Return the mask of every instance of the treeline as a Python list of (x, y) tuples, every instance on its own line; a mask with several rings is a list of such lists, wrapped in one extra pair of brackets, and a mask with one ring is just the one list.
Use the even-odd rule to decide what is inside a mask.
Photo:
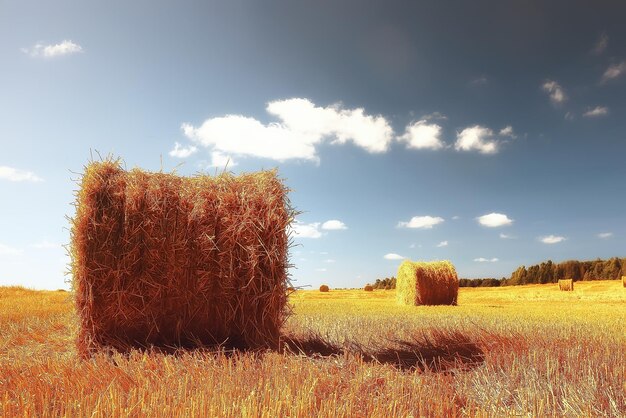
[(495, 287), (502, 286), (506, 284), (507, 279), (504, 278), (500, 279), (491, 278), (473, 279), (467, 279), (463, 278), (459, 280), (459, 287)]
[(393, 277), (389, 277), (382, 279), (376, 279), (375, 283), (373, 284), (372, 285), (374, 289), (379, 289), (384, 290), (395, 289), (396, 287), (396, 278), (392, 276)]
[(522, 266), (513, 272), (510, 278), (506, 281), (506, 285), (536, 284), (543, 283), (556, 283), (560, 279), (572, 279), (575, 281), (608, 280), (619, 279), (622, 275), (626, 275), (626, 258), (620, 258), (614, 257), (607, 260), (598, 259), (593, 261), (585, 261), (571, 260), (560, 263), (554, 263), (550, 260), (537, 265), (533, 265), (528, 267)]

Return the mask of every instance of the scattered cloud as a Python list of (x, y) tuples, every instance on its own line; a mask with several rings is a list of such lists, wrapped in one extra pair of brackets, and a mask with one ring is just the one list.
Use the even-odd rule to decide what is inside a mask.
[(599, 117), (608, 115), (609, 111), (608, 107), (602, 106), (597, 106), (593, 108), (589, 108), (583, 115), (585, 117)]
[(481, 76), (471, 80), (470, 83), (471, 85), (476, 86), (480, 86), (485, 85), (488, 83), (488, 79), (485, 75)]
[(322, 224), (322, 229), (327, 230), (343, 230), (348, 229), (346, 225), (342, 222), (338, 220), (328, 220)]
[(545, 91), (549, 96), (552, 103), (557, 105), (561, 104), (567, 100), (567, 96), (563, 88), (556, 81), (550, 80), (546, 80), (542, 86), (543, 91)]
[(497, 258), (493, 258), (489, 259), (481, 257), (479, 258), (475, 258), (474, 261), (477, 262), (489, 262), (493, 263), (499, 261), (499, 259)]
[(438, 150), (444, 148), (445, 145), (441, 138), (442, 128), (440, 125), (434, 123), (430, 123), (425, 118), (407, 125), (406, 129), (404, 134), (398, 137), (398, 140), (402, 142), (406, 142), (408, 148), (417, 149), (423, 149)]
[(497, 213), (489, 213), (491, 214), (484, 215), (477, 218), (478, 222), (482, 225), (488, 227), (499, 227), (511, 225), (514, 221), (506, 216), (508, 215)]
[(40, 249), (59, 249), (63, 248), (61, 244), (49, 241), (44, 239), (32, 245), (33, 248)]
[(460, 216), (456, 215), (451, 218), (453, 220), (459, 220), (460, 218)]
[(302, 223), (298, 221), (294, 221), (290, 227), (294, 237), (299, 238), (309, 238), (316, 239), (321, 237), (322, 233), (320, 230), (320, 223), (318, 222), (308, 224)]
[(440, 217), (424, 216), (413, 216), (410, 221), (406, 222), (400, 221), (396, 227), (403, 228), (426, 229), (430, 229), (434, 226), (444, 222), (444, 219)]
[(554, 244), (559, 243), (565, 240), (566, 238), (561, 236), (549, 235), (540, 238), (540, 241), (545, 244)]
[(499, 236), (501, 239), (516, 239), (516, 237), (514, 236), (502, 233), (500, 233)]
[(605, 82), (619, 77), (626, 73), (626, 60), (619, 63), (610, 65), (605, 72), (602, 77), (601, 82)]
[(0, 255), (8, 255), (13, 256), (22, 254), (22, 250), (13, 247), (0, 243)]
[(208, 167), (215, 167), (220, 168), (233, 167), (239, 164), (235, 160), (228, 155), (224, 154), (219, 151), (211, 151), (211, 160)]
[(611, 232), (602, 232), (604, 233), (599, 233), (597, 236), (598, 238), (605, 239), (609, 238), (613, 236), (613, 233)]
[(477, 151), (483, 154), (493, 154), (497, 153), (499, 144), (498, 141), (492, 139), (493, 137), (493, 131), (489, 128), (478, 125), (464, 128), (461, 132), (457, 132), (457, 139), (455, 145), (455, 149), (458, 151)]
[(174, 150), (173, 148), (169, 153), (170, 156), (178, 158), (186, 158), (197, 152), (197, 147), (192, 145), (191, 145), (187, 147), (182, 146), (179, 142), (175, 142)]
[(499, 135), (509, 137), (516, 140), (517, 136), (514, 132), (512, 126), (509, 125), (499, 131)]
[(51, 58), (59, 56), (74, 54), (83, 52), (83, 48), (78, 44), (75, 43), (70, 40), (65, 40), (58, 44), (54, 44), (46, 45), (39, 43), (30, 48), (23, 48), (21, 51), (33, 57), (38, 57)]
[(447, 116), (439, 112), (434, 112), (423, 116), (422, 119), (423, 120), (429, 121), (432, 120), (447, 120), (448, 118)]
[(568, 121), (574, 120), (575, 117), (573, 113), (568, 111), (568, 112), (565, 113), (564, 118), (566, 120), (570, 120)]
[(384, 258), (388, 260), (401, 260), (406, 258), (396, 253), (389, 253), (385, 255), (384, 254)]
[(327, 259), (323, 261), (326, 263), (334, 263), (337, 261), (333, 259)]
[(442, 241), (435, 246), (437, 247), (444, 247), (448, 246), (448, 241)]
[(609, 38), (607, 33), (606, 32), (602, 32), (599, 38), (595, 44), (592, 50), (592, 53), (596, 55), (600, 55), (605, 51), (608, 46)]
[(266, 109), (268, 113), (279, 121), (265, 124), (253, 118), (240, 115), (228, 115), (207, 119), (198, 128), (186, 123), (180, 126), (185, 135), (197, 144), (225, 153), (242, 156), (250, 156), (281, 161), (296, 159), (319, 161), (316, 147), (326, 140), (335, 145), (351, 142), (371, 153), (386, 152), (393, 138), (393, 130), (387, 120), (382, 116), (367, 115), (363, 108), (345, 109), (339, 104), (323, 107), (317, 106), (307, 99), (297, 98), (268, 102)]
[(14, 168), (6, 166), (0, 166), (0, 180), (6, 180), (14, 182), (26, 181), (31, 182), (39, 182), (44, 180), (35, 174), (35, 173)]
[(316, 271), (321, 272), (326, 272), (327, 270), (327, 268), (317, 268)]

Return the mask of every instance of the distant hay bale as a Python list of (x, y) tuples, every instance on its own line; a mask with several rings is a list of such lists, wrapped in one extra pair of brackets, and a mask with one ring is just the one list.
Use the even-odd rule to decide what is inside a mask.
[(413, 262), (409, 260), (405, 260), (400, 266), (398, 270), (396, 285), (396, 298), (398, 303), (404, 305), (456, 305), (458, 296), (459, 282), (455, 268), (449, 261), (419, 262)]
[(374, 291), (374, 290), (373, 286), (368, 284), (368, 286), (367, 284), (364, 288), (364, 291)]
[(287, 201), (288, 190), (272, 170), (238, 176), (226, 173), (214, 177), (203, 175), (181, 177), (173, 174), (145, 172), (139, 169), (123, 171), (119, 160), (107, 160), (86, 165), (77, 195), (76, 212), (71, 231), (71, 247), (73, 287), (79, 320), (77, 348), (83, 357), (105, 347), (123, 351), (136, 347), (192, 347), (217, 344), (239, 348), (278, 348), (280, 329), (286, 317), (288, 250), (287, 227), (294, 215)]
[(573, 291), (574, 289), (574, 283), (572, 279), (559, 279), (558, 282), (559, 290), (564, 291)]
[(321, 285), (319, 289), (320, 292), (329, 292), (330, 290), (329, 286), (325, 285)]

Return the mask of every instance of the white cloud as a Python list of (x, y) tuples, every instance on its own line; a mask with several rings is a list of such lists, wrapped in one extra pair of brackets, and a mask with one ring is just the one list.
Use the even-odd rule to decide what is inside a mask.
[(486, 76), (480, 76), (470, 81), (470, 84), (473, 85), (477, 86), (482, 85), (486, 85), (488, 82), (488, 80)]
[(566, 238), (561, 236), (549, 235), (547, 236), (539, 238), (541, 242), (547, 244), (554, 244), (559, 243), (565, 240)]
[(604, 233), (599, 233), (597, 236), (598, 238), (605, 239), (609, 238), (613, 236), (613, 233), (611, 232), (602, 232)]
[(184, 123), (181, 128), (186, 136), (199, 144), (226, 153), (244, 156), (251, 156), (282, 161), (291, 159), (318, 160), (316, 147), (323, 142), (329, 140), (331, 144), (343, 144), (351, 142), (371, 153), (386, 152), (393, 138), (393, 131), (385, 117), (366, 115), (363, 108), (344, 109), (338, 104), (320, 108), (305, 98), (291, 98), (267, 103), (266, 111), (277, 118), (279, 122), (264, 124), (253, 118), (240, 115), (228, 115), (205, 120), (198, 128)]
[(437, 247), (443, 247), (448, 246), (448, 241), (442, 241), (435, 246)]
[(593, 108), (589, 108), (583, 115), (585, 117), (599, 117), (608, 115), (609, 111), (608, 107), (602, 106), (597, 106)]
[(193, 146), (193, 145), (186, 147), (182, 146), (179, 142), (175, 142), (175, 147), (169, 153), (170, 156), (178, 158), (186, 158), (197, 152), (197, 147)]
[(568, 112), (565, 113), (564, 118), (566, 120), (574, 120), (575, 117), (573, 113), (568, 111)]
[(468, 127), (457, 133), (457, 139), (455, 145), (455, 149), (458, 151), (477, 151), (484, 154), (493, 154), (497, 153), (499, 144), (498, 141), (492, 139), (493, 137), (493, 132), (491, 129), (478, 125)]
[(410, 249), (412, 249), (416, 247), (416, 244), (415, 243), (411, 243), (409, 246)]
[(606, 32), (603, 32), (600, 36), (594, 47), (592, 51), (594, 54), (599, 55), (603, 53), (606, 49), (608, 46), (609, 38)]
[(509, 125), (499, 131), (499, 135), (501, 136), (505, 136), (509, 137), (513, 139), (516, 139), (517, 137), (514, 132), (512, 126)]
[(499, 261), (499, 259), (497, 258), (493, 258), (489, 259), (481, 257), (479, 258), (475, 258), (474, 261), (477, 262), (489, 262), (493, 263)]
[(49, 241), (44, 239), (44, 240), (38, 242), (32, 245), (33, 248), (40, 249), (59, 249), (63, 248), (61, 244), (52, 242)]
[(211, 160), (208, 167), (215, 167), (220, 168), (233, 167), (239, 164), (230, 157), (231, 156), (226, 155), (219, 151), (211, 151)]
[(626, 61), (622, 61), (622, 62), (615, 64), (610, 65), (605, 72), (602, 77), (602, 82), (605, 82), (609, 80), (617, 78), (626, 73)]
[(334, 263), (337, 261), (333, 259), (327, 259), (323, 261), (326, 263)]
[(488, 227), (498, 227), (511, 225), (514, 221), (511, 219), (509, 219), (507, 215), (498, 213), (489, 213), (491, 214), (484, 215), (477, 218), (478, 222), (482, 225)]
[(401, 260), (406, 258), (396, 253), (389, 253), (385, 255), (384, 254), (384, 258), (388, 260)]
[(302, 223), (298, 221), (294, 221), (290, 226), (293, 236), (297, 238), (312, 238), (314, 239), (319, 238), (323, 235), (319, 229), (321, 224), (318, 222), (307, 224)]
[(22, 250), (15, 248), (9, 246), (4, 244), (0, 243), (0, 255), (7, 255), (14, 256), (22, 254)]
[(42, 179), (32, 172), (28, 171), (21, 170), (14, 168), (6, 166), (0, 166), (0, 179), (16, 182), (24, 181), (35, 182), (39, 182), (44, 180)]
[(459, 220), (460, 218), (460, 216), (456, 215), (451, 218), (453, 220)]
[(327, 268), (317, 268), (316, 271), (321, 272), (326, 272), (327, 270)]
[(563, 88), (556, 81), (550, 80), (546, 80), (542, 86), (543, 91), (549, 94), (550, 100), (555, 104), (560, 104), (566, 101), (567, 97)]
[(502, 239), (516, 239), (516, 237), (514, 237), (514, 236), (502, 233), (500, 233), (499, 236)]
[(442, 217), (422, 216), (413, 216), (409, 222), (400, 221), (397, 226), (403, 228), (429, 229), (433, 228), (433, 226), (437, 225), (445, 221)]
[(342, 222), (338, 220), (328, 220), (322, 224), (322, 229), (327, 230), (343, 230), (348, 229), (346, 225)]
[(398, 140), (402, 142), (406, 142), (408, 148), (419, 149), (424, 149), (437, 150), (445, 147), (444, 143), (441, 138), (442, 128), (440, 125), (433, 123), (429, 123), (427, 119), (423, 119), (407, 125), (404, 134), (398, 137)]
[(79, 45), (75, 43), (70, 40), (65, 40), (58, 44), (46, 45), (38, 43), (31, 48), (23, 48), (22, 51), (27, 54), (33, 57), (42, 57), (49, 58), (83, 52), (83, 48)]

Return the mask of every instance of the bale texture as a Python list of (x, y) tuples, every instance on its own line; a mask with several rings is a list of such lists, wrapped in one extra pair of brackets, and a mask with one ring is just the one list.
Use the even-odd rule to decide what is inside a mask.
[(330, 290), (329, 286), (325, 285), (321, 285), (319, 289), (320, 292), (329, 292)]
[(419, 262), (413, 262), (406, 259), (400, 266), (398, 270), (396, 286), (396, 298), (398, 303), (402, 305), (456, 305), (458, 296), (459, 282), (455, 268), (449, 261)]
[(373, 286), (368, 284), (368, 286), (367, 284), (364, 288), (364, 291), (374, 291), (374, 290)]
[(136, 347), (177, 347), (188, 348), (217, 345), (249, 349), (278, 347), (280, 329), (286, 317), (288, 250), (289, 241), (287, 227), (294, 215), (287, 198), (288, 190), (272, 171), (235, 176), (227, 173), (214, 177), (202, 175), (182, 177), (173, 174), (145, 172), (139, 169), (124, 171), (119, 161), (109, 160), (87, 164), (77, 193), (76, 212), (71, 231), (71, 248), (73, 283), (79, 326), (77, 345), (80, 354), (86, 356), (104, 347), (124, 351)]
[(573, 291), (574, 289), (574, 283), (572, 279), (560, 279), (558, 282), (559, 290), (564, 291)]

